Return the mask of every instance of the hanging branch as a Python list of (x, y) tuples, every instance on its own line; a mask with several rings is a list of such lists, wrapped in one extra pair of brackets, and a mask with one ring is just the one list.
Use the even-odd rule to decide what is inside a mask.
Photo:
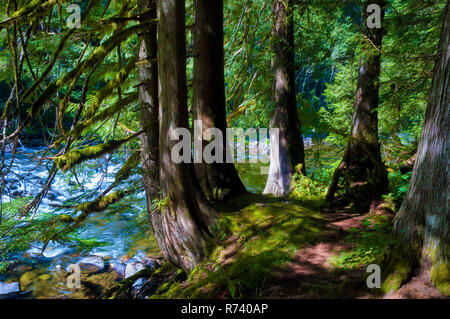
[(83, 149), (79, 149), (73, 150), (62, 156), (52, 158), (58, 167), (64, 172), (71, 169), (75, 166), (87, 160), (97, 158), (103, 155), (108, 154), (114, 151), (121, 146), (126, 143), (140, 135), (144, 131), (142, 131), (120, 140), (113, 140), (103, 144), (99, 144), (94, 146), (87, 147)]

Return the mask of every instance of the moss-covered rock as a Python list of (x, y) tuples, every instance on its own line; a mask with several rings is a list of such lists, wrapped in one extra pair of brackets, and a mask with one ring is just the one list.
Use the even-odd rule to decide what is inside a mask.
[(38, 270), (32, 270), (22, 274), (19, 280), (20, 284), (20, 287), (22, 291), (26, 291), (31, 285), (34, 280), (39, 276), (40, 276), (41, 272)]

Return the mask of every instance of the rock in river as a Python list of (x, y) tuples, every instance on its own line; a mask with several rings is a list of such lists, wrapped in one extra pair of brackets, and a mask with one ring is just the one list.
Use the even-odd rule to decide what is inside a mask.
[(132, 276), (142, 270), (146, 268), (147, 268), (146, 265), (141, 262), (137, 261), (133, 261), (129, 263), (128, 263), (125, 270), (125, 278), (128, 278)]
[(120, 262), (114, 261), (112, 262), (111, 262), (109, 266), (110, 266), (111, 270), (117, 274), (119, 278), (120, 277), (124, 277), (125, 276), (125, 272), (126, 266)]
[(20, 287), (18, 282), (10, 283), (6, 283), (0, 282), (0, 297), (1, 295), (18, 294), (20, 291)]
[(98, 272), (104, 270), (105, 266), (105, 262), (104, 261), (101, 257), (97, 256), (90, 256), (81, 260), (79, 263), (80, 268), (82, 272), (87, 273), (93, 273)]
[(31, 270), (33, 271), (24, 272), (26, 273), (22, 274), (19, 281), (20, 281), (20, 285), (22, 289), (23, 290), (27, 290), (34, 280), (41, 274), (39, 271), (40, 270)]

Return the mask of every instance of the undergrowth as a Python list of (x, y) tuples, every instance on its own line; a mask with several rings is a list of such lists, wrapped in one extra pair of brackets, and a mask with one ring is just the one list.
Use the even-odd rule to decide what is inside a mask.
[(337, 255), (330, 258), (330, 263), (335, 267), (339, 269), (349, 270), (356, 269), (363, 266), (371, 264), (381, 264), (384, 252), (389, 247), (395, 242), (392, 235), (392, 224), (387, 220), (387, 216), (372, 216), (363, 219), (363, 229), (353, 228), (348, 229), (349, 234), (345, 237), (345, 241), (352, 244), (352, 250), (346, 250)]

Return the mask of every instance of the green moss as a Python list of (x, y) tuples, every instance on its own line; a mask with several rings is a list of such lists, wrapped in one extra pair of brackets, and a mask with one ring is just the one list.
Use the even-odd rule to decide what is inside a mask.
[(171, 264), (167, 262), (154, 272), (151, 279), (155, 282), (162, 282), (162, 283), (151, 297), (153, 299), (159, 299), (174, 298), (178, 295), (181, 290), (181, 282), (186, 280), (186, 274), (183, 270), (174, 268)]
[(447, 260), (444, 256), (442, 259), (438, 248), (430, 245), (424, 248), (420, 248), (419, 244), (407, 246), (403, 243), (398, 243), (388, 257), (386, 265), (386, 270), (383, 277), (387, 278), (383, 282), (381, 291), (385, 293), (389, 293), (397, 291), (401, 286), (403, 284), (409, 280), (415, 267), (420, 263), (420, 255), (422, 254), (422, 261), (427, 258), (431, 262), (430, 279), (443, 295), (448, 296), (450, 295), (450, 273)]
[(83, 213), (76, 217), (74, 221), (77, 226), (84, 221), (88, 217), (90, 213), (96, 213), (101, 212), (108, 208), (111, 205), (115, 204), (126, 196), (135, 190), (119, 190), (109, 195), (102, 197), (100, 197), (93, 201), (84, 203), (77, 206), (77, 209)]
[(70, 170), (70, 169), (86, 160), (98, 158), (99, 157), (112, 152), (118, 148), (122, 145), (128, 142), (130, 139), (136, 137), (133, 135), (132, 137), (126, 138), (118, 141), (114, 140), (103, 144), (99, 144), (94, 146), (90, 146), (83, 149), (76, 149), (71, 151), (66, 154), (61, 156), (54, 159), (54, 161), (58, 167), (64, 171)]
[(442, 294), (446, 296), (450, 296), (450, 275), (449, 266), (447, 262), (441, 262), (433, 265), (430, 272), (430, 277), (435, 286), (437, 287)]
[(174, 299), (178, 294), (181, 289), (181, 284), (178, 282), (173, 282), (168, 286), (167, 287), (167, 291), (165, 294), (165, 296), (169, 299)]
[(409, 278), (413, 270), (413, 265), (417, 262), (418, 258), (418, 251), (421, 251), (416, 247), (407, 247), (402, 243), (397, 243), (389, 254), (386, 255), (385, 263), (386, 265), (381, 269), (386, 269), (383, 273), (382, 278), (385, 278), (382, 283), (381, 290), (385, 294), (394, 292), (398, 290), (404, 282), (405, 283)]
[[(83, 72), (94, 66), (105, 58), (109, 52), (110, 52), (122, 42), (130, 36), (141, 30), (146, 28), (151, 23), (140, 23), (139, 25), (135, 25), (125, 29), (121, 29), (117, 31), (99, 46), (95, 50), (90, 56), (77, 65), (74, 69), (55, 81), (49, 84), (45, 90), (32, 105), (29, 111), (29, 115), (24, 122), (25, 126), (31, 123), (36, 117), (38, 113), (45, 104), (49, 97), (53, 95), (56, 91), (66, 84), (80, 77)], [(58, 47), (57, 52), (61, 50), (64, 46), (65, 41), (75, 29), (71, 29), (64, 37)], [(36, 84), (26, 92), (25, 96), (30, 95), (36, 88), (37, 84), (46, 77), (41, 76), (39, 80), (34, 83)], [(137, 58), (132, 58), (130, 62), (130, 68), (134, 67)], [(91, 115), (96, 114), (89, 107), (88, 114)], [(108, 87), (109, 93), (114, 91)], [(106, 95), (107, 88), (102, 95)], [(49, 68), (47, 66), (45, 73)], [(54, 63), (55, 59), (51, 61)]]
[(115, 203), (121, 199), (125, 196), (125, 192), (123, 191), (118, 191), (108, 195), (100, 198), (94, 201), (85, 203), (78, 205), (78, 209), (84, 212), (100, 212), (107, 208), (110, 205)]
[[(77, 136), (81, 134), (84, 130), (100, 122), (112, 117), (130, 104), (135, 102), (138, 97), (138, 93), (131, 93), (124, 97), (125, 98), (120, 99), (115, 103), (97, 112), (93, 117), (85, 119), (85, 120), (77, 124), (71, 132), (70, 131), (71, 136)], [(60, 139), (54, 144), (59, 145), (64, 139)]]
[(60, 221), (64, 223), (71, 223), (75, 220), (72, 217), (72, 216), (65, 214), (59, 216)]
[(397, 291), (401, 286), (407, 279), (408, 278), (411, 271), (411, 267), (410, 263), (406, 262), (398, 262), (397, 267), (394, 271), (389, 274), (383, 282), (381, 287), (381, 291), (386, 294), (389, 293)]
[(450, 247), (448, 245), (443, 248), (435, 247), (428, 247), (429, 256), (431, 260), (432, 266), (430, 270), (430, 278), (434, 285), (438, 288), (441, 293), (446, 296), (450, 296), (450, 271), (448, 263), (448, 259), (446, 257), (450, 251)]
[(48, 274), (44, 274), (42, 275), (37, 278), (38, 280), (47, 281), (51, 279), (52, 277)]
[(257, 195), (246, 195), (233, 200), (226, 206), (215, 206), (221, 215), (218, 222), (220, 233), (220, 240), (210, 258), (197, 266), (190, 274), (187, 280), (182, 283), (170, 283), (162, 288), (153, 298), (213, 298), (221, 297), (225, 294), (234, 298), (248, 296), (258, 296), (263, 288), (271, 279), (275, 273), (283, 269), (285, 263), (291, 260), (296, 250), (309, 244), (315, 243), (320, 237), (325, 225), (325, 221), (318, 211), (292, 203), (283, 203), (269, 197)]
[(19, 280), (20, 284), (20, 287), (22, 291), (26, 291), (32, 283), (41, 273), (39, 270), (32, 270), (22, 274)]

